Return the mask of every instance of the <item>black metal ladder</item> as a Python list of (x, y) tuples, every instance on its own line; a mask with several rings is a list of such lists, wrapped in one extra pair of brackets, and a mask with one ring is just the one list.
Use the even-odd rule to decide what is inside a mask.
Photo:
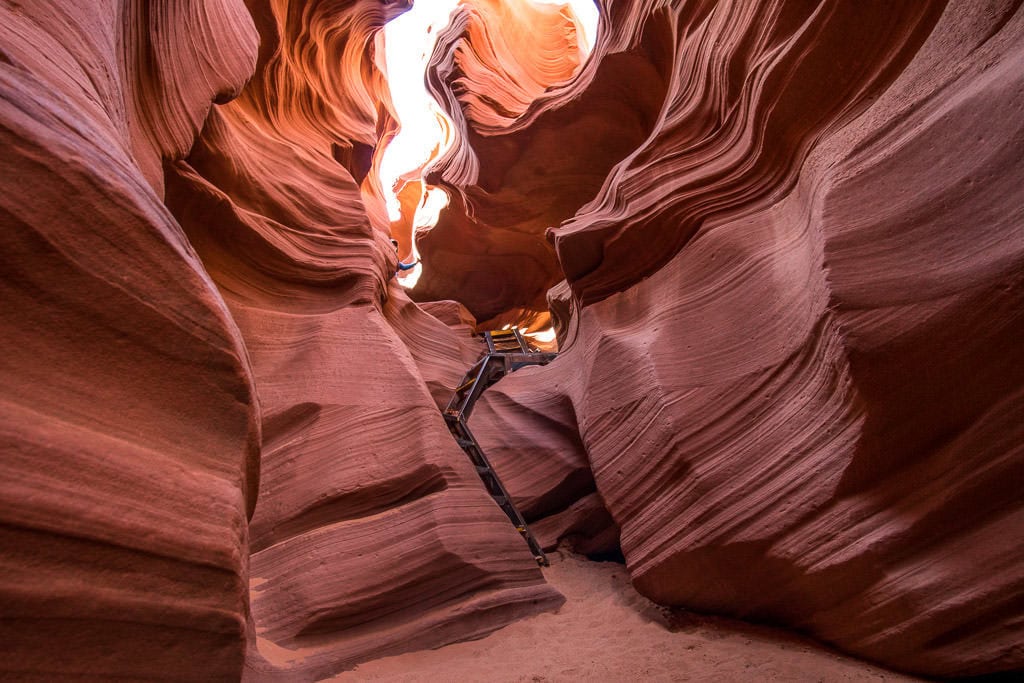
[(461, 448), (466, 452), (489, 493), (526, 541), (539, 565), (548, 566), (548, 560), (526, 523), (468, 426), (467, 422), (475, 403), (485, 389), (509, 373), (529, 365), (543, 365), (552, 361), (558, 354), (534, 351), (518, 329), (483, 332), (488, 351), (466, 374), (443, 412), (445, 422)]

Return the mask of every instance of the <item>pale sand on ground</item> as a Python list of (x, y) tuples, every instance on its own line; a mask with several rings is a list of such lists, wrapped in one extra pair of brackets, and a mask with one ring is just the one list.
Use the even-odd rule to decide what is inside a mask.
[(338, 676), (333, 681), (556, 683), (579, 681), (625, 682), (630, 681), (910, 681), (915, 680), (830, 651), (810, 640), (781, 631), (737, 621), (679, 613), (671, 615), (635, 592), (622, 565), (608, 562), (593, 562), (561, 552), (551, 553), (551, 566), (544, 570), (547, 580), (565, 595), (567, 601), (558, 611), (524, 619), (479, 640), (374, 660)]

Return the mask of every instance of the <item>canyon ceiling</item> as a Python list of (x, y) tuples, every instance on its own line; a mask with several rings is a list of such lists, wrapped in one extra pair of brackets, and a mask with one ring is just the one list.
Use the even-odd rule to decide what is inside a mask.
[(483, 350), (472, 326), (555, 324), (561, 355), (547, 367), (524, 369), (488, 390), (473, 416), (473, 430), (539, 536), (591, 553), (622, 552), (635, 587), (655, 602), (784, 625), (898, 670), (942, 677), (1024, 669), (1024, 11), (1019, 0), (654, 0), (602, 0), (598, 39), (588, 60), (579, 58), (571, 13), (518, 0), (468, 0), (440, 37), (426, 79), (452, 120), (452, 145), (426, 173), (452, 200), (436, 227), (416, 235), (424, 272), (411, 291), (396, 283), (392, 230), (409, 250), (412, 224), (389, 221), (376, 171), (383, 147), (397, 130), (383, 63), (383, 25), (411, 4), (373, 0), (0, 0), (0, 451), (0, 672), (15, 677), (315, 680), (383, 655), (473, 638), (563, 602), (485, 490), (437, 410)]

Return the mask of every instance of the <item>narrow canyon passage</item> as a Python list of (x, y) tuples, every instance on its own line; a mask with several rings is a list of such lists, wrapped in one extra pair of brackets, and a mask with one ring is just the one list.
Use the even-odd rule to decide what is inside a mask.
[[(1020, 0), (924, 0), (907, 4), (845, 0), (588, 0), (573, 4), (528, 0), (159, 0), (0, 2), (0, 638), (6, 644), (0, 679), (300, 681), (377, 679), (577, 680), (596, 677), (680, 680), (747, 676), (793, 680), (1011, 675), (1024, 669), (1024, 211), (1024, 7)], [(474, 404), (471, 431), (538, 543), (557, 560), (543, 570), (450, 432), (442, 411), (486, 348), (478, 332), (516, 328), (556, 359), (506, 375)], [(391, 51), (407, 44), (427, 90), (413, 94)], [(431, 9), (420, 34), (388, 32)], [(404, 136), (421, 144), (402, 162), (389, 156)], [(418, 124), (405, 111), (408, 97), (428, 107)]]

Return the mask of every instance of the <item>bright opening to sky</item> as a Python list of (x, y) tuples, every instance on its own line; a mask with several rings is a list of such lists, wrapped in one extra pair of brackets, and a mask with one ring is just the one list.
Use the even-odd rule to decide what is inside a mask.
[(399, 220), (398, 200), (391, 189), (400, 176), (425, 164), (436, 146), (444, 144), (444, 129), (440, 120), (445, 116), (436, 102), (427, 92), (424, 83), (426, 66), (435, 45), (438, 33), (448, 25), (450, 14), (460, 0), (419, 0), (411, 10), (391, 21), (385, 26), (386, 60), (391, 97), (402, 128), (386, 149), (381, 163), (381, 175), (388, 202), (389, 215), (392, 220)]
[[(411, 10), (385, 25), (386, 62), (391, 96), (401, 128), (384, 152), (380, 173), (390, 219), (395, 222), (401, 218), (400, 203), (393, 189), (398, 179), (422, 167), (430, 161), (434, 153), (443, 154), (449, 143), (447, 131), (450, 122), (437, 103), (427, 92), (424, 84), (427, 62), (434, 49), (438, 34), (448, 25), (450, 15), (461, 0), (416, 0)], [(589, 53), (596, 37), (598, 10), (593, 0), (530, 0), (535, 4), (570, 5), (580, 21), (583, 31), (580, 42), (585, 57)], [(446, 193), (441, 188), (428, 188), (413, 222), (414, 229), (435, 225), (441, 210), (449, 203)], [(400, 282), (407, 287), (413, 287), (421, 272), (418, 267), (400, 274)], [(413, 257), (418, 260), (419, 256), (413, 245)]]

